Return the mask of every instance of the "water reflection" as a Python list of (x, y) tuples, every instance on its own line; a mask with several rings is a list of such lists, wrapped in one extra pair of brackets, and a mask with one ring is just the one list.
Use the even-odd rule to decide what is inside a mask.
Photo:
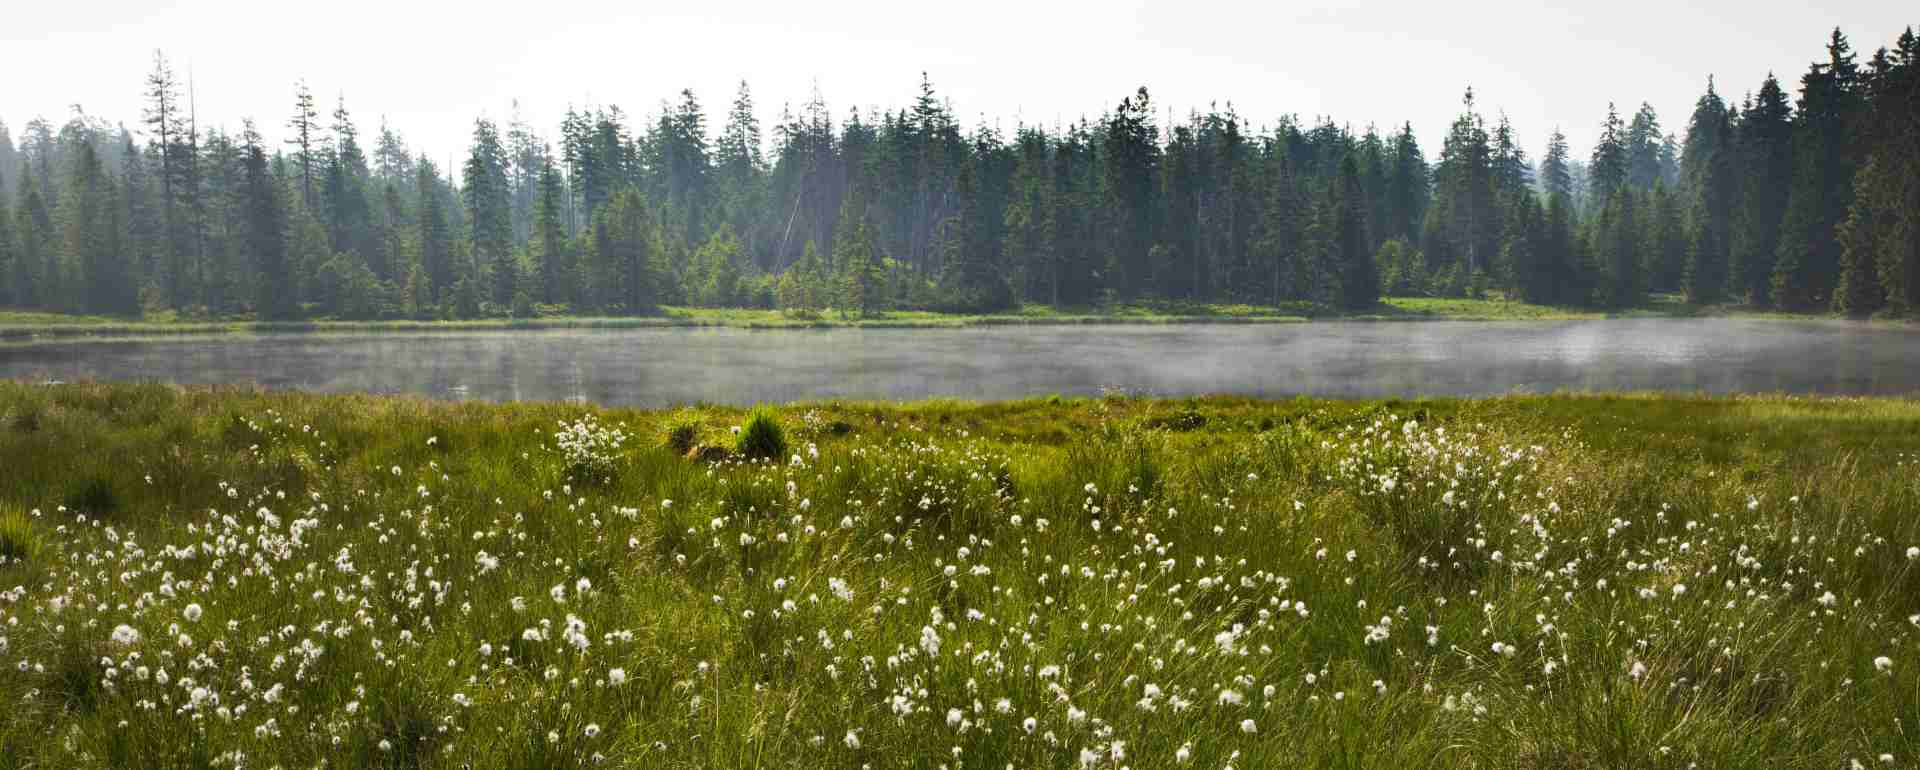
[(0, 377), (40, 380), (152, 380), (189, 383), (235, 382), (330, 392), (412, 393), (447, 399), (562, 400), (653, 406), (699, 401), (733, 403), (845, 397), (903, 399), (942, 396), (994, 399), (1049, 394), (1092, 394), (1109, 387), (1166, 395), (1218, 393), (1360, 397), (1605, 390), (1899, 394), (1920, 393), (1920, 331), (1844, 323), (1705, 319), (1647, 319), (1563, 322), (1467, 323), (1331, 323), (1243, 326), (1113, 326), (896, 330), (759, 331), (719, 329), (476, 332), (354, 335), (274, 335), (48, 343), (0, 348)]

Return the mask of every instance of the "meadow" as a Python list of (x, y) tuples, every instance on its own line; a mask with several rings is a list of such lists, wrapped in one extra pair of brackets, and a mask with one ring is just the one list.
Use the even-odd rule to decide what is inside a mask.
[(1090, 398), (1008, 402), (824, 403), (643, 412), (564, 403), (491, 404), (151, 385), (0, 383), (0, 767), (1280, 768), (1864, 768), (1920, 765), (1920, 401), (1770, 397), (1546, 396), (1407, 401)]

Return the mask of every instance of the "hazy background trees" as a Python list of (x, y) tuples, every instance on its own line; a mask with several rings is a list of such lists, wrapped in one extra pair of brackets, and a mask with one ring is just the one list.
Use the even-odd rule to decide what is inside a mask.
[(1408, 124), (1385, 129), (1285, 116), (1262, 127), (1225, 105), (1174, 116), (1141, 87), (1098, 116), (1056, 125), (963, 125), (926, 75), (900, 109), (836, 112), (817, 91), (763, 130), (744, 81), (715, 125), (698, 95), (685, 89), (639, 120), (616, 106), (569, 110), (550, 135), (515, 112), (504, 125), (480, 117), (463, 152), (433, 161), (384, 123), (364, 134), (342, 95), (327, 109), (303, 82), (293, 86), (284, 144), (266, 147), (250, 122), (237, 136), (196, 123), (192, 100), (160, 53), (142, 83), (147, 105), (134, 129), (76, 111), (60, 125), (36, 117), (15, 131), (0, 121), (0, 303), (8, 307), (118, 315), (382, 318), (650, 312), (665, 304), (870, 313), (902, 308), (981, 312), (1034, 303), (1079, 307), (1113, 302), (1236, 303), (1364, 310), (1386, 295), (1475, 296), (1495, 292), (1532, 302), (1615, 308), (1642, 304), (1654, 293), (1796, 311), (1911, 314), (1920, 291), (1920, 47), (1911, 29), (1863, 62), (1837, 30), (1791, 94), (1771, 72), (1736, 100), (1711, 78), (1676, 135), (1651, 105), (1607, 105), (1595, 147), (1578, 151), (1553, 127), (1537, 162), (1523, 150), (1522, 132), (1470, 89), (1431, 161)]

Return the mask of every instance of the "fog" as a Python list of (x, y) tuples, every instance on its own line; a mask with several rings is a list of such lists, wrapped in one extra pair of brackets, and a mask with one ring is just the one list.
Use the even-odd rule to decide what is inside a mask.
[(698, 402), (735, 404), (829, 398), (913, 399), (944, 396), (983, 399), (1099, 394), (1108, 388), (1153, 395), (1239, 394), (1265, 396), (1402, 397), (1568, 391), (1773, 392), (1839, 394), (1906, 394), (1920, 391), (1920, 335), (1896, 329), (1838, 322), (1649, 319), (1565, 322), (1387, 323), (1341, 322), (1292, 325), (1064, 326), (923, 330), (794, 330), (687, 329), (331, 335), (300, 334), (53, 342), (0, 347), (0, 377), (45, 381), (142, 380), (176, 383), (240, 383), (323, 392), (409, 393), (444, 399), (571, 400), (650, 407)]

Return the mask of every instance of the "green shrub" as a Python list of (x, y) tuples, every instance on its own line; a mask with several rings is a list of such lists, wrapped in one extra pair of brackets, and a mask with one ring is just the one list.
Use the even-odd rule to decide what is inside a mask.
[(740, 429), (735, 449), (736, 453), (749, 459), (777, 459), (786, 457), (787, 441), (775, 410), (765, 406), (757, 406), (749, 413), (747, 421)]

